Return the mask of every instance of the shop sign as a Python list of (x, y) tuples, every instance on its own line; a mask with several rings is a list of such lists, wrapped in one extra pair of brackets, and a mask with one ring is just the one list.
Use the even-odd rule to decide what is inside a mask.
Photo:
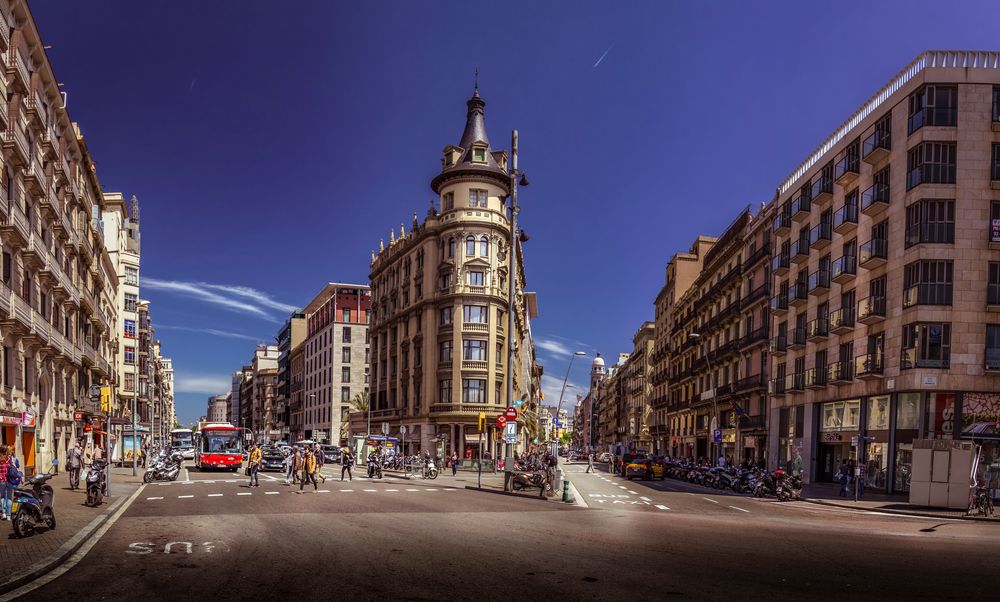
[(842, 441), (842, 436), (837, 433), (824, 433), (823, 440), (827, 442), (837, 442)]
[(22, 412), (22, 426), (25, 427), (31, 428), (35, 427), (35, 417), (34, 413), (29, 411)]
[(1000, 242), (1000, 219), (991, 219), (991, 243), (995, 243)]
[(743, 446), (746, 447), (752, 448), (756, 446), (756, 442), (754, 437), (752, 436), (744, 436), (744, 441)]
[(15, 416), (0, 416), (0, 423), (5, 424), (17, 425), (22, 423), (22, 419)]

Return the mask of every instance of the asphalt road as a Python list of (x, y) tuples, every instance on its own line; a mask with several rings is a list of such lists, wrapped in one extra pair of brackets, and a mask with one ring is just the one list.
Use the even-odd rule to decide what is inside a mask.
[(934, 599), (995, 595), (994, 575), (1000, 553), (1000, 531), (991, 524), (891, 516), (798, 503), (764, 502), (675, 482), (628, 482), (606, 474), (583, 475), (584, 464), (565, 468), (589, 508), (466, 490), (465, 483), (445, 476), (430, 482), (399, 480), (320, 483), (320, 493), (299, 494), (280, 479), (262, 479), (260, 488), (248, 488), (239, 476), (189, 472), (190, 481), (148, 486), (88, 554), (68, 572), (26, 595), (26, 599), (171, 599), (194, 596), (216, 599), (283, 597), (294, 599), (515, 599), (532, 598), (661, 600), (671, 598), (716, 599), (726, 595), (749, 599), (797, 598)]

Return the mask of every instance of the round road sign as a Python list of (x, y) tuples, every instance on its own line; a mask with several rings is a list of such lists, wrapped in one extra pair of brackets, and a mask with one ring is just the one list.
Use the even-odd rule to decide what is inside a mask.
[(498, 429), (502, 429), (504, 428), (507, 421), (506, 417), (502, 414), (500, 414), (497, 418), (496, 424), (497, 424)]
[(507, 421), (512, 421), (516, 420), (517, 416), (517, 411), (512, 405), (505, 410), (504, 416)]

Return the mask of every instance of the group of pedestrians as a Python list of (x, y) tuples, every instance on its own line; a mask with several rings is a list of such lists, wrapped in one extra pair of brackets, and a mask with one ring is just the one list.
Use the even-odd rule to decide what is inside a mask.
[[(316, 491), (319, 481), (326, 482), (326, 477), (321, 470), (326, 462), (325, 454), (319, 444), (296, 446), (285, 456), (284, 465), (286, 475), (285, 484), (290, 485), (299, 484), (301, 493), (307, 483), (311, 483)], [(263, 452), (259, 445), (255, 443), (252, 447), (248, 457), (247, 475), (250, 479), (249, 487), (259, 487), (259, 472), (262, 466)], [(350, 453), (345, 451), (344, 468), (342, 472), (342, 481), (344, 470), (352, 478), (350, 470)]]

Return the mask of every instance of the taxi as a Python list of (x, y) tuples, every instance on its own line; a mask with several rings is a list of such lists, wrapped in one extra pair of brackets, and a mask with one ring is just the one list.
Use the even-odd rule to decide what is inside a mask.
[(625, 470), (625, 475), (628, 480), (639, 477), (645, 480), (651, 480), (655, 478), (665, 480), (666, 476), (666, 471), (663, 463), (654, 458), (648, 457), (636, 457), (627, 464)]

